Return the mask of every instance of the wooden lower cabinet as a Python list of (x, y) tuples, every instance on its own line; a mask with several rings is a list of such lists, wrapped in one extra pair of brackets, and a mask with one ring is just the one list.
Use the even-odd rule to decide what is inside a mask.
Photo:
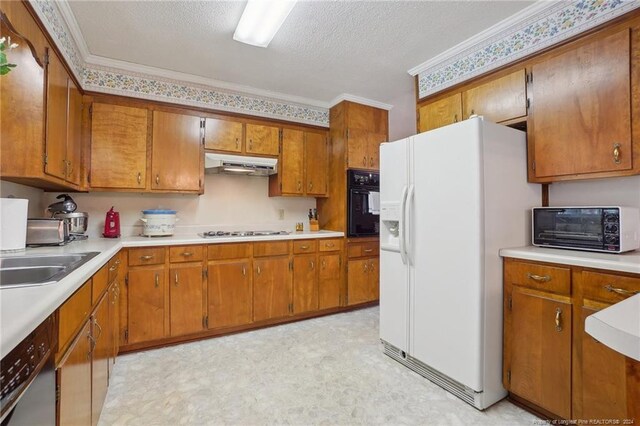
[(207, 314), (208, 318), (208, 325), (210, 329), (243, 325), (252, 322), (253, 296), (251, 259), (234, 259), (232, 260), (210, 261), (207, 268), (208, 284), (208, 292), (207, 296), (208, 304)]
[(296, 314), (318, 310), (318, 280), (317, 257), (314, 253), (307, 255), (298, 255), (293, 257), (293, 313)]
[(110, 334), (111, 327), (109, 323), (109, 299), (106, 294), (100, 300), (91, 318), (93, 351), (91, 356), (92, 362), (91, 373), (91, 412), (92, 410), (91, 421), (92, 425), (97, 425), (102, 407), (106, 398), (109, 378), (109, 359), (112, 349), (112, 340)]
[(109, 377), (111, 377), (112, 368), (115, 363), (115, 359), (118, 355), (120, 343), (119, 331), (120, 329), (120, 294), (119, 283), (116, 279), (111, 285), (107, 294), (109, 298), (109, 319), (110, 329), (109, 338), (111, 342), (109, 357)]
[(287, 316), (291, 315), (292, 279), (289, 256), (278, 256), (276, 257), (255, 258), (253, 264), (253, 321), (259, 321)]
[(58, 414), (58, 425), (90, 425), (92, 417), (92, 366), (91, 355), (92, 349), (91, 322), (87, 321), (69, 348), (68, 352), (57, 368), (57, 381), (59, 389)]
[(364, 258), (366, 259), (349, 260), (348, 264), (347, 283), (347, 305), (353, 305), (373, 301), (379, 298), (379, 258)]
[(516, 288), (511, 294), (511, 309), (505, 313), (510, 317), (510, 329), (505, 331), (511, 335), (511, 348), (504, 361), (507, 366), (507, 381), (511, 392), (549, 411), (567, 419), (571, 417), (571, 304), (542, 295), (526, 293)]
[(318, 258), (319, 275), (318, 280), (318, 308), (323, 309), (332, 308), (340, 306), (341, 301), (342, 265), (342, 255), (339, 253), (332, 253), (330, 254), (320, 254)]
[[(511, 259), (504, 259), (504, 347), (503, 384), (507, 390), (529, 409), (544, 417), (598, 421), (606, 420), (623, 424), (625, 420), (640, 418), (640, 363), (619, 353), (593, 338), (585, 330), (585, 319), (599, 310), (604, 309), (640, 291), (640, 275), (592, 270), (576, 266), (558, 265)], [(526, 276), (534, 276), (540, 282), (527, 282)], [(547, 286), (548, 292), (541, 291), (541, 286)]]
[(172, 265), (169, 272), (170, 316), (170, 336), (176, 336), (194, 333), (204, 329), (204, 321), (203, 300), (204, 292), (203, 269), (200, 263), (194, 264)]
[(163, 265), (141, 269), (130, 269), (128, 273), (128, 344), (159, 339), (165, 337), (165, 293), (164, 289), (165, 283), (165, 270)]

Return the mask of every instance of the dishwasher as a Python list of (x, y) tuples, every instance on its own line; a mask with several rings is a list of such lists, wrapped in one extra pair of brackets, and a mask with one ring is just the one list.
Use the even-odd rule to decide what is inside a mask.
[(56, 425), (56, 385), (54, 359), (53, 355), (57, 342), (55, 330), (55, 316), (52, 314), (0, 361), (0, 426), (37, 425)]

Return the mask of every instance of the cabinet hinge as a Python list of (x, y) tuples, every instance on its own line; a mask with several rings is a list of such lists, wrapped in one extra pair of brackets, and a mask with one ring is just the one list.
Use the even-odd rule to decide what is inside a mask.
[(280, 192), (282, 192), (282, 182), (280, 182), (279, 187), (280, 188)]
[(532, 161), (532, 170), (535, 171), (536, 169), (536, 165), (535, 161)]
[(279, 141), (282, 142), (283, 140), (283, 130), (281, 129), (279, 129)]
[(48, 163), (48, 155), (46, 154), (44, 154), (44, 165), (47, 165)]
[(511, 310), (512, 310), (512, 298), (511, 294), (508, 298), (508, 309)]
[(527, 98), (526, 101), (526, 109), (528, 113), (529, 110), (531, 105), (531, 101), (530, 98)]
[(124, 334), (124, 339), (126, 343), (128, 343), (128, 339), (129, 335), (128, 329), (125, 329)]
[(92, 103), (89, 107), (89, 112), (92, 116), (93, 110), (93, 105)]
[(526, 83), (530, 83), (529, 84), (533, 83), (533, 75), (532, 70), (531, 72), (527, 74), (526, 79)]
[(208, 318), (208, 314), (206, 317), (205, 315), (205, 325), (208, 330), (209, 327)]
[(127, 286), (128, 288), (129, 280), (128, 271), (125, 276), (125, 286)]
[(506, 373), (507, 381), (510, 385), (511, 381), (511, 371), (509, 370), (508, 369)]
[(292, 313), (293, 313), (293, 305), (291, 302), (289, 305), (289, 312)]
[(44, 60), (44, 64), (47, 65), (49, 64), (49, 53), (48, 48), (46, 52), (45, 51)]
[(293, 271), (293, 260), (290, 260), (289, 265), (289, 270)]
[(209, 278), (208, 277), (208, 271), (206, 268), (202, 270), (202, 275), (203, 279)]
[(91, 183), (91, 171), (89, 171), (87, 175), (87, 182), (90, 183)]
[(339, 258), (339, 269), (341, 267), (342, 259), (340, 255)]
[(61, 395), (61, 388), (59, 383), (57, 384), (56, 385), (56, 391), (55, 393), (56, 405), (59, 403)]
[(346, 134), (346, 139), (350, 139), (349, 138), (350, 133), (348, 128), (347, 127)]

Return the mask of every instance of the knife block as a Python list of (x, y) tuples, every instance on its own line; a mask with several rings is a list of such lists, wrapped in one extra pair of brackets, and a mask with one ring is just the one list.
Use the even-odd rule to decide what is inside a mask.
[(318, 220), (310, 219), (309, 222), (309, 227), (310, 231), (319, 231), (319, 225)]

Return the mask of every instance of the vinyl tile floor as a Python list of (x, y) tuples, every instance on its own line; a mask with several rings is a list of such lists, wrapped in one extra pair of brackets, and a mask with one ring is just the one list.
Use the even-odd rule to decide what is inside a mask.
[(378, 330), (379, 308), (375, 307), (260, 330), (120, 356), (117, 360), (107, 397), (98, 426), (119, 425), (308, 425), (532, 425), (540, 422), (537, 418), (504, 400), (482, 412), (475, 409), (382, 353)]

